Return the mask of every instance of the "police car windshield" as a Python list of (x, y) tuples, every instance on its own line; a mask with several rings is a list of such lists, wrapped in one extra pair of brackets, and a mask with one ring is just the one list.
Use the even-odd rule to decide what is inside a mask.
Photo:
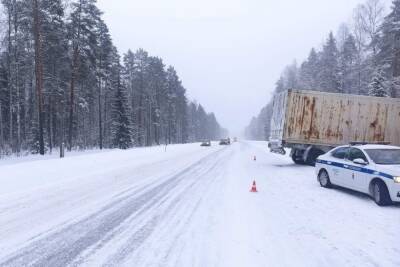
[(387, 165), (400, 165), (400, 149), (366, 149), (365, 151), (369, 156), (376, 164)]

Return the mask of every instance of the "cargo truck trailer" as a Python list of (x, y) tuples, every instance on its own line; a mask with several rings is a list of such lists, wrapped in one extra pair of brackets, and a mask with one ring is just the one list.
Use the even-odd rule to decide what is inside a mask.
[(394, 145), (400, 145), (400, 100), (395, 98), (362, 96), (358, 95), (342, 94), (311, 91), (288, 90), (278, 94), (274, 97), (269, 144), (270, 150), (277, 153), (286, 154), (285, 148), (291, 148), (291, 157), (295, 163), (314, 165), (318, 156), (337, 146), (353, 143), (382, 143)]

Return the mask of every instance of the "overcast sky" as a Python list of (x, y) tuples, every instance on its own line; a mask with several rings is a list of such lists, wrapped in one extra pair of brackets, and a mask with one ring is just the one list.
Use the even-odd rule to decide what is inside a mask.
[(209, 111), (213, 111), (222, 125), (230, 130), (232, 135), (237, 135), (261, 109), (268, 102), (276, 82), (283, 68), (295, 59), (299, 62), (306, 58), (311, 47), (321, 47), (330, 30), (336, 32), (339, 25), (350, 20), (353, 8), (362, 0), (204, 0), (200, 1), (188, 0), (98, 0), (99, 6), (109, 27), (115, 43), (121, 53), (125, 53), (129, 49), (145, 48), (151, 55), (162, 57), (165, 63), (174, 66), (188, 91), (188, 98), (197, 100)]

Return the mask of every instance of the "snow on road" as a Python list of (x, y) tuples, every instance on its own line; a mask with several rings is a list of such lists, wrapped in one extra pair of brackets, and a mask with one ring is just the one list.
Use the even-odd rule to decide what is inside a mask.
[[(54, 159), (19, 162), (1, 162), (0, 171), (0, 266), (245, 266), (400, 266), (400, 253), (399, 240), (400, 206), (382, 208), (375, 205), (367, 196), (341, 189), (323, 190), (316, 181), (313, 168), (293, 165), (288, 157), (269, 153), (264, 142), (240, 142), (228, 147), (213, 146), (209, 148), (201, 147), (197, 144), (162, 147), (93, 153), (74, 156), (62, 160)], [(249, 192), (253, 180), (257, 180), (258, 194)]]

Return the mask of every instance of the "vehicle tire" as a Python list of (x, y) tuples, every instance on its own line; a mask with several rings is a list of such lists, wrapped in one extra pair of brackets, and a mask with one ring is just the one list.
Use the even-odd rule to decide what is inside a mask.
[(296, 151), (292, 152), (292, 153), (291, 157), (294, 163), (300, 165), (304, 165), (305, 163), (303, 159), (302, 158), (302, 157), (297, 156), (297, 151)]
[(376, 204), (380, 206), (386, 206), (391, 204), (392, 203), (389, 192), (386, 185), (383, 181), (376, 181), (372, 186), (372, 196)]
[(292, 155), (292, 159), (294, 163), (300, 165), (304, 165), (305, 163), (303, 160), (298, 158), (294, 155)]
[(321, 187), (328, 188), (332, 188), (332, 185), (330, 180), (329, 175), (326, 170), (323, 170), (319, 172), (318, 176), (318, 180), (321, 186)]
[(325, 153), (321, 150), (316, 148), (311, 148), (309, 152), (308, 153), (307, 158), (305, 162), (305, 164), (310, 166), (314, 166), (316, 165), (316, 161), (319, 156), (324, 154)]

